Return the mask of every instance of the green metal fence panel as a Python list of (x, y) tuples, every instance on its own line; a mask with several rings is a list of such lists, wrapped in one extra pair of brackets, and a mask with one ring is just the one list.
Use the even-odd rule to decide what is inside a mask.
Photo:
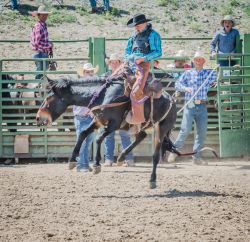
[[(23, 70), (19, 71), (7, 71), (2, 69), (4, 61), (13, 61), (17, 62), (30, 61), (34, 62), (35, 59), (4, 59), (0, 60), (0, 124), (1, 128), (0, 135), (0, 157), (19, 157), (41, 158), (56, 157), (69, 157), (74, 146), (76, 138), (74, 128), (72, 108), (70, 108), (57, 120), (52, 125), (52, 127), (37, 127), (35, 117), (41, 102), (42, 102), (47, 94), (46, 86), (47, 82), (46, 79), (37, 80), (33, 78), (36, 73), (41, 73), (45, 75), (52, 74), (54, 77), (59, 74), (72, 74), (76, 75), (76, 71), (69, 71), (65, 70), (55, 71), (47, 71), (45, 70), (40, 72)], [(28, 139), (28, 152), (22, 153), (15, 153), (15, 142), (20, 135), (22, 136), (27, 135)], [(17, 75), (21, 73), (26, 75), (25, 80), (2, 80), (2, 74), (13, 74)], [(86, 58), (58, 58), (57, 61), (65, 61), (65, 62), (74, 60), (79, 61), (89, 61), (89, 59), (85, 57)], [(15, 93), (20, 92), (24, 95), (16, 97), (7, 97), (3, 98), (3, 93), (7, 93), (6, 92), (14, 94)], [(14, 86), (17, 83), (27, 84), (30, 86), (21, 89)], [(25, 97), (24, 93), (29, 94), (37, 93), (36, 97)], [(3, 83), (9, 83), (12, 87), (3, 88)], [(39, 61), (43, 61), (44, 65), (48, 59), (39, 59)], [(37, 103), (30, 104), (31, 101)], [(7, 102), (14, 102), (11, 104)]]
[(220, 157), (229, 157), (246, 155), (250, 155), (250, 112), (249, 103), (250, 84), (248, 81), (248, 75), (244, 76), (244, 74), (250, 70), (250, 66), (243, 66), (239, 67), (221, 67), (219, 73), (219, 79), (217, 87), (218, 93), (219, 124), (220, 142)]
[[(13, 105), (11, 108), (17, 112), (3, 115), (3, 110), (10, 109), (2, 103), (9, 100), (2, 97), (3, 91), (1, 87), (0, 92), (0, 126), (1, 130), (0, 135), (0, 157), (52, 157), (68, 157), (71, 153), (76, 139), (75, 135), (72, 112), (71, 108), (49, 128), (40, 128), (36, 127), (34, 114), (30, 113), (30, 105)], [(234, 69), (232, 76), (222, 76), (217, 89), (213, 89), (210, 91), (219, 93), (218, 97), (215, 95), (209, 97), (208, 111), (208, 136), (205, 144), (217, 149), (220, 148), (220, 153), (222, 157), (235, 155), (238, 148), (230, 153), (224, 150), (229, 150), (230, 140), (237, 136), (237, 142), (242, 139), (249, 140), (249, 107), (250, 103), (249, 96), (249, 88), (250, 70), (246, 68), (242, 68), (237, 70)], [(88, 42), (89, 46), (88, 58), (71, 58), (57, 59), (58, 61), (81, 60), (89, 61), (94, 65), (99, 65), (99, 75), (106, 71), (105, 56), (106, 41), (123, 41), (127, 38), (112, 39), (98, 38), (90, 38), (85, 40), (71, 41), (53, 41), (59, 43)], [(231, 56), (245, 66), (250, 66), (249, 61), (249, 56), (245, 55), (249, 50), (249, 35), (244, 35), (242, 39), (237, 40), (237, 52), (241, 53), (241, 44), (244, 56), (235, 54)], [(25, 134), (29, 135), (29, 154), (15, 154), (14, 150), (15, 136), (21, 134)], [(140, 155), (145, 156), (151, 156), (154, 146), (153, 144), (154, 136), (152, 132), (140, 147), (139, 145), (135, 151), (136, 156)], [(38, 72), (25, 70), (19, 71), (11, 71), (3, 70), (3, 62), (10, 61), (18, 61), (16, 62), (30, 61), (34, 62), (35, 59), (28, 58), (24, 59), (10, 59), (0, 59), (0, 73), (15, 74), (35, 75)], [(56, 71), (44, 71), (39, 73), (56, 75), (61, 74), (76, 74), (76, 71), (61, 70)], [(46, 95), (47, 91), (44, 86), (41, 88), (35, 88), (31, 91), (38, 91), (41, 97), (37, 97), (37, 101), (41, 101)], [(163, 40), (185, 40), (189, 41), (198, 40), (209, 40), (212, 38), (166, 38)], [(187, 149), (190, 151), (195, 133), (195, 128), (187, 141)], [(173, 132), (176, 135), (179, 131), (182, 114), (177, 117), (176, 127)], [(245, 147), (237, 153), (238, 155), (248, 153), (249, 145), (247, 140)], [(41, 82), (31, 78), (26, 78), (23, 82), (35, 84)], [(121, 144), (116, 134), (116, 153), (121, 150)], [(30, 98), (13, 98), (12, 101), (30, 101)], [(183, 97), (179, 97), (177, 104), (178, 108), (183, 106)], [(179, 58), (169, 56), (162, 58), (163, 61), (174, 60)], [(183, 69), (178, 69), (172, 70), (168, 69), (167, 72), (183, 72)], [(170, 92), (174, 91), (174, 84), (166, 88)], [(175, 79), (164, 78), (163, 81), (167, 82), (171, 81), (175, 82)], [(214, 107), (216, 99), (218, 102), (218, 110)], [(11, 127), (17, 130), (14, 132), (10, 132)], [(19, 91), (13, 88), (7, 91)], [(44, 66), (47, 59), (42, 59)], [(6, 41), (8, 42), (18, 43), (19, 41)], [(0, 78), (0, 84), (4, 82)], [(20, 109), (23, 109), (23, 113), (20, 113)], [(27, 43), (30, 41), (21, 41)], [(28, 92), (28, 89), (22, 90)], [(38, 105), (33, 108), (38, 108)], [(0, 42), (7, 42), (0, 40)]]
[(99, 68), (98, 74), (102, 74), (106, 71), (105, 56), (105, 38), (91, 38), (92, 42), (93, 56), (93, 65), (96, 66), (97, 66), (98, 64)]

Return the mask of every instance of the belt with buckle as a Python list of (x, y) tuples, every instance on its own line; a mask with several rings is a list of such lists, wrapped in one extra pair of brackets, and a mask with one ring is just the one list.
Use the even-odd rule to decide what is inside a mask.
[(207, 104), (207, 101), (205, 100), (194, 100), (194, 103), (197, 105), (203, 104)]

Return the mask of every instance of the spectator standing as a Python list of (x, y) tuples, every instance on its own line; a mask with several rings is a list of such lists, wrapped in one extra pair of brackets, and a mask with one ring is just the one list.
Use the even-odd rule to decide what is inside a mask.
[(17, 10), (18, 9), (18, 5), (17, 0), (11, 0), (11, 6), (13, 10)]
[[(91, 5), (92, 11), (92, 13), (97, 13), (98, 11), (97, 5), (97, 1), (95, 0), (89, 0)], [(110, 10), (109, 0), (103, 0), (103, 10), (106, 11)]]
[[(176, 90), (181, 92), (185, 92), (185, 103), (190, 102), (184, 109), (180, 132), (174, 144), (178, 150), (182, 148), (186, 139), (192, 128), (193, 121), (195, 121), (197, 134), (196, 135), (194, 144), (193, 148), (193, 152), (197, 152), (193, 156), (193, 163), (199, 165), (197, 164), (202, 164), (202, 160), (200, 158), (200, 151), (205, 141), (207, 129), (207, 109), (206, 105), (207, 101), (207, 93), (211, 85), (216, 79), (216, 72), (212, 70), (204, 69), (203, 67), (206, 61), (204, 55), (197, 51), (192, 60), (195, 68), (184, 72), (176, 83)], [(170, 153), (168, 158), (168, 162), (174, 162), (176, 158), (177, 154)], [(201, 86), (201, 88), (195, 96), (194, 95)], [(188, 101), (192, 98), (191, 102)]]
[[(175, 57), (179, 58), (175, 60), (173, 60), (175, 61), (167, 66), (169, 68), (188, 69), (192, 68), (192, 66), (186, 62), (188, 61), (183, 57), (187, 57), (187, 55), (184, 50), (180, 50), (176, 53)], [(181, 76), (181, 72), (173, 72), (173, 77), (175, 78), (179, 78)], [(181, 59), (182, 58), (184, 59)]]
[(193, 67), (189, 64), (188, 64), (186, 59), (184, 58), (188, 56), (187, 55), (183, 49), (180, 50), (176, 53), (174, 57), (176, 57), (179, 59), (173, 60), (175, 61), (167, 66), (167, 67), (174, 68), (183, 68), (188, 69), (186, 68), (191, 68)]
[[(230, 15), (226, 15), (221, 21), (221, 24), (222, 28), (218, 31), (215, 34), (210, 44), (211, 54), (213, 58), (217, 53), (221, 54), (236, 53), (236, 42), (238, 35), (239, 37), (239, 32), (236, 28), (232, 28), (235, 26), (235, 20)], [(236, 63), (235, 61), (223, 60), (219, 60), (218, 63), (220, 66), (224, 66), (235, 65)]]
[[(77, 163), (75, 164), (70, 163), (69, 165), (69, 169), (73, 169), (76, 165), (77, 172), (85, 172), (92, 171), (92, 170), (89, 165), (90, 155), (90, 151), (91, 145), (93, 141), (94, 135), (94, 133), (91, 134), (87, 136), (87, 137), (82, 144), (80, 149), (79, 156), (77, 159)], [(93, 119), (93, 114), (89, 113), (89, 109), (87, 107), (74, 105), (73, 108), (74, 120), (76, 131), (77, 139), (82, 131), (86, 129), (89, 126)], [(86, 77), (90, 77), (95, 75), (98, 69), (99, 68), (94, 68), (91, 63), (85, 63), (83, 67), (79, 72), (78, 74), (81, 76)]]
[[(51, 43), (49, 40), (48, 32), (47, 28), (46, 21), (50, 13), (45, 6), (40, 6), (37, 11), (33, 12), (32, 11), (32, 16), (37, 16), (38, 18), (38, 22), (34, 25), (32, 29), (31, 40), (31, 45), (32, 49), (35, 53), (31, 56), (34, 58), (48, 58), (50, 52), (51, 54), (53, 47), (52, 41)], [(39, 71), (43, 71), (43, 62), (41, 61), (36, 61), (36, 70)], [(44, 74), (37, 74), (35, 78), (40, 79), (43, 75)], [(46, 69), (48, 69), (48, 62), (46, 62)]]
[[(115, 138), (115, 131), (114, 131), (106, 137), (104, 141), (104, 145), (105, 161), (104, 166), (112, 166), (114, 159)], [(120, 66), (122, 62), (121, 59), (118, 54), (114, 53), (115, 54), (111, 54), (109, 59), (106, 59), (106, 63), (110, 68), (111, 70), (104, 74), (105, 77), (108, 77), (114, 73)], [(131, 143), (129, 135), (127, 131), (123, 130), (119, 130), (119, 133), (121, 138), (122, 148), (124, 149), (128, 147)], [(125, 161), (124, 166), (134, 166), (134, 161), (132, 152), (131, 152), (125, 157)]]
[(143, 92), (150, 68), (150, 61), (157, 60), (162, 54), (161, 41), (161, 37), (156, 31), (152, 29), (152, 25), (148, 22), (152, 20), (146, 18), (145, 14), (135, 14), (127, 23), (127, 27), (134, 27), (135, 31), (130, 37), (128, 41), (127, 46), (125, 50), (125, 57), (131, 64), (134, 69), (136, 69), (136, 80), (132, 88), (130, 96), (132, 109), (126, 119), (129, 124), (135, 124), (130, 131), (137, 134), (140, 130), (141, 123), (145, 122), (144, 111), (144, 104), (143, 100), (144, 96)]

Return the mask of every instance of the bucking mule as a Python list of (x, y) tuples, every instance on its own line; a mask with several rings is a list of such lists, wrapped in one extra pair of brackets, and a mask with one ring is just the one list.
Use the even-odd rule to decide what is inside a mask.
[[(88, 128), (80, 134), (69, 162), (75, 162), (80, 150), (81, 144), (88, 135), (103, 126), (103, 128), (96, 140), (97, 148), (93, 169), (95, 175), (101, 171), (100, 160), (101, 162), (101, 144), (105, 137), (115, 130), (122, 129), (128, 130), (129, 126), (124, 119), (130, 109), (130, 99), (124, 95), (125, 88), (124, 81), (129, 81), (133, 79), (133, 72), (125, 65), (113, 76), (106, 79), (95, 77), (82, 78), (77, 80), (69, 78), (63, 78), (56, 80), (47, 79), (51, 86), (51, 90), (39, 109), (36, 119), (38, 125), (49, 125), (59, 117), (70, 105), (87, 106), (93, 111), (95, 118)], [(161, 154), (164, 155), (167, 150), (181, 155), (174, 147), (169, 137), (172, 129), (176, 121), (176, 107), (174, 101), (167, 92), (163, 91), (161, 95), (155, 99), (148, 98), (145, 102), (145, 106), (144, 110), (146, 121), (142, 126), (140, 132), (135, 135), (135, 140), (132, 144), (122, 151), (116, 162), (124, 161), (126, 155), (144, 139), (147, 135), (146, 130), (151, 127), (154, 126), (156, 132), (155, 149), (153, 156), (153, 167), (150, 180), (150, 188), (156, 188), (156, 170)]]

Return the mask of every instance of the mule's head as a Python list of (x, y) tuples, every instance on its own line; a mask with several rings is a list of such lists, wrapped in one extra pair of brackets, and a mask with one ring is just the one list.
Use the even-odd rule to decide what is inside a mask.
[(59, 87), (58, 83), (54, 82), (51, 81), (53, 80), (49, 80), (49, 82), (52, 88), (51, 89), (48, 96), (45, 99), (41, 105), (37, 113), (36, 118), (37, 124), (38, 126), (45, 125), (50, 126), (54, 120), (56, 120), (60, 115), (64, 113), (69, 105), (68, 101), (66, 97), (67, 91), (65, 87)]

